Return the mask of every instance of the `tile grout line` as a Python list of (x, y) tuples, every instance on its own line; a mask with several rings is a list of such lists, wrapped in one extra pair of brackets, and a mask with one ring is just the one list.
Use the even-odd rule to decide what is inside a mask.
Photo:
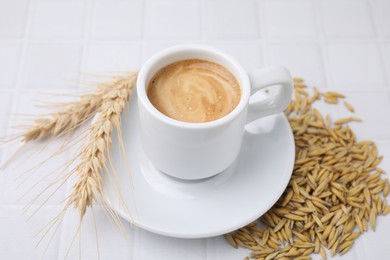
[(139, 254), (138, 250), (140, 248), (136, 246), (136, 241), (140, 242), (140, 235), (141, 237), (140, 231), (141, 233), (140, 228), (135, 225), (133, 228), (132, 226), (130, 231), (132, 234), (132, 242), (130, 246), (131, 246), (131, 250), (130, 259), (138, 259), (135, 257)]
[(256, 39), (249, 39), (241, 40), (240, 43), (254, 43), (259, 49), (260, 47), (260, 54), (259, 61), (260, 59), (259, 65), (260, 63), (260, 68), (264, 66), (265, 64), (265, 57), (264, 59), (265, 54), (264, 45), (262, 41), (264, 37), (263, 38), (262, 33), (264, 31), (262, 28), (262, 23), (260, 20), (260, 1), (254, 1), (255, 8), (254, 8), (256, 19), (256, 26), (257, 34), (255, 38)]
[(384, 46), (384, 37), (382, 31), (382, 27), (381, 29), (379, 18), (380, 20), (380, 15), (378, 15), (377, 3), (374, 3), (368, 0), (367, 1), (369, 16), (377, 37), (379, 39), (379, 43), (378, 45), (380, 58), (382, 65), (382, 69), (384, 69), (385, 81), (385, 82), (389, 84), (390, 82), (390, 76), (388, 72), (389, 70), (390, 72), (390, 63), (386, 62), (385, 58), (384, 60), (385, 55)]
[[(199, 0), (199, 6), (200, 10), (199, 14), (200, 18), (200, 41), (203, 45), (207, 43), (205, 29), (206, 31), (206, 17), (207, 15), (206, 4), (205, 0)], [(210, 248), (209, 243), (208, 244), (209, 239), (203, 239), (202, 242), (203, 251), (204, 255), (203, 256), (205, 260), (211, 260), (216, 259), (216, 258), (212, 251), (216, 249), (211, 247)]]
[[(148, 2), (149, 1), (146, 0), (142, 1), (142, 14), (143, 19), (141, 21), (140, 27), (142, 27), (140, 38), (141, 48), (140, 62), (141, 66), (145, 62), (148, 57), (146, 57), (147, 55), (147, 50), (146, 46), (147, 44), (146, 40), (147, 26), (148, 26), (147, 21), (147, 8)], [(142, 242), (141, 230), (135, 224), (135, 228), (134, 226), (130, 231), (130, 234), (132, 239), (131, 250), (130, 259), (134, 260), (138, 258), (139, 252), (138, 247), (136, 247), (137, 244)]]
[(85, 3), (84, 18), (84, 26), (83, 31), (84, 29), (83, 35), (84, 33), (82, 40), (78, 40), (77, 42), (82, 44), (82, 52), (79, 67), (79, 73), (78, 88), (83, 88), (81, 87), (85, 82), (86, 84), (86, 75), (81, 75), (86, 73), (86, 65), (88, 57), (88, 49), (89, 45), (90, 31), (92, 27), (91, 25), (93, 21), (92, 20), (94, 16), (95, 15), (94, 10), (96, 3), (96, 2), (91, 3), (93, 2), (91, 0), (87, 0)]
[[(332, 84), (334, 85), (330, 85), (326, 86), (326, 88), (335, 89), (339, 89), (340, 91), (351, 92), (351, 91), (358, 92), (366, 93), (371, 92), (389, 92), (390, 90), (390, 89), (387, 84), (376, 84), (380, 87), (373, 87), (369, 84), (354, 84), (354, 89), (343, 87), (337, 86), (341, 84)], [(23, 93), (27, 93), (44, 92), (48, 90), (44, 88), (43, 88), (34, 88), (34, 89), (23, 91)], [(11, 93), (15, 92), (14, 91), (10, 89), (2, 89), (4, 90), (0, 90), (0, 92)], [(57, 91), (61, 91), (65, 93), (66, 91), (69, 92), (69, 88), (58, 88)], [(370, 90), (365, 87), (367, 86), (370, 85)], [(311, 85), (315, 84), (318, 82), (312, 82)], [(301, 76), (299, 75), (292, 75), (295, 76)]]
[[(286, 44), (296, 44), (317, 43), (322, 40), (315, 38), (282, 38), (264, 39), (268, 36), (263, 37), (261, 32), (258, 37), (252, 38), (233, 39), (233, 38), (228, 39), (218, 38), (214, 39), (210, 39), (209, 41), (225, 43), (224, 42), (232, 43), (251, 42), (264, 42)], [(382, 41), (378, 39), (368, 39), (346, 38), (341, 39), (322, 39), (325, 43), (340, 44), (377, 44), (382, 43)], [(48, 40), (38, 39), (29, 39), (29, 43), (38, 44), (54, 43), (75, 44), (81, 44), (85, 41), (82, 39), (72, 39), (66, 40), (52, 39)], [(138, 39), (120, 39), (116, 40), (103, 39), (99, 39), (98, 42), (102, 44), (111, 44), (115, 43), (126, 44), (135, 44), (141, 41)], [(153, 39), (153, 43), (159, 43), (172, 42), (172, 40), (162, 39)], [(12, 40), (10, 41), (0, 40), (0, 43), (23, 43), (23, 40)], [(390, 43), (390, 40), (383, 39), (383, 44), (384, 43)], [(187, 41), (184, 39), (178, 39), (178, 41)], [(260, 21), (263, 19), (259, 19)]]
[[(91, 21), (93, 9), (94, 5), (92, 4), (92, 0), (88, 0), (85, 2), (84, 19), (84, 36), (82, 42), (82, 56), (80, 60), (79, 69), (80, 71), (78, 77), (79, 77), (78, 84), (78, 89), (80, 89), (83, 84), (85, 79), (81, 74), (86, 72), (85, 71), (86, 61), (88, 57), (87, 48), (89, 41), (90, 34), (89, 33), (91, 26), (92, 21)], [(69, 186), (72, 187), (71, 183), (66, 183), (68, 184), (66, 189), (68, 190)], [(70, 151), (68, 151), (68, 158), (70, 158)], [(69, 89), (64, 89), (64, 90), (69, 92)]]
[[(26, 92), (30, 93), (34, 91), (29, 91), (23, 88), (24, 83), (23, 78), (25, 72), (27, 51), (30, 43), (31, 30), (32, 24), (32, 20), (34, 16), (34, 12), (36, 4), (36, 0), (29, 0), (27, 8), (27, 16), (25, 21), (24, 30), (24, 34), (23, 38), (19, 41), (22, 45), (19, 58), (19, 62), (17, 70), (17, 77), (14, 83), (14, 88), (10, 91), (12, 94), (12, 100), (10, 108), (10, 112), (13, 114), (16, 114), (18, 102), (21, 94)], [(12, 121), (10, 117), (8, 119), (6, 133), (10, 135), (10, 130), (12, 125)], [(44, 207), (51, 207), (60, 208), (60, 206), (46, 205)], [(20, 207), (20, 205), (7, 205), (13, 207)], [(4, 184), (7, 184), (4, 178)], [(4, 198), (3, 194), (2, 192), (1, 197)], [(61, 239), (58, 243), (59, 247)]]
[[(142, 28), (139, 38), (138, 37), (137, 42), (141, 44), (140, 67), (142, 65), (146, 59), (146, 43), (145, 38), (146, 38), (145, 34), (146, 26), (146, 9), (147, 1), (145, 0), (143, 1), (142, 2), (142, 11), (141, 11), (143, 15), (142, 14), (143, 19), (141, 21), (139, 26)], [(140, 69), (139, 67), (138, 69)]]
[(206, 25), (206, 14), (207, 16), (206, 4), (205, 0), (200, 0), (199, 3), (200, 13), (199, 11), (200, 19), (200, 40), (202, 44), (205, 44), (206, 42), (206, 37), (205, 33)]
[[(22, 93), (23, 77), (25, 66), (26, 55), (29, 41), (29, 33), (32, 22), (31, 22), (33, 15), (33, 11), (35, 7), (35, 0), (29, 0), (27, 8), (27, 16), (25, 21), (23, 37), (21, 41), (21, 45), (22, 45), (19, 57), (19, 62), (17, 70), (17, 77), (13, 84), (14, 88), (12, 90), (13, 93), (12, 100), (10, 107), (10, 114), (16, 114), (18, 99)], [(7, 128), (5, 133), (9, 135), (12, 127), (11, 117), (8, 118)]]
[(265, 1), (258, 1), (257, 4), (257, 23), (259, 24), (258, 28), (259, 32), (259, 37), (263, 44), (261, 49), (262, 51), (262, 57), (263, 61), (262, 61), (264, 66), (268, 66), (269, 64), (269, 58), (268, 43), (266, 35), (266, 21), (264, 9), (265, 9)]
[[(88, 42), (88, 36), (89, 38), (88, 29), (90, 28), (91, 10), (91, 4), (92, 6), (91, 0), (87, 0), (84, 4), (84, 9), (85, 7), (84, 14), (84, 35), (83, 39), (78, 42), (82, 42), (81, 55), (79, 66), (78, 81), (78, 85), (77, 89), (79, 89), (83, 82), (84, 78), (81, 74), (84, 68), (86, 59), (86, 46)], [(64, 237), (66, 233), (65, 231), (67, 220), (66, 222), (68, 213), (65, 214), (59, 225), (61, 225), (58, 230), (59, 234), (58, 233), (59, 238), (58, 247), (58, 254), (57, 256), (59, 260), (63, 258), (62, 254), (65, 252), (66, 248), (64, 244)], [(72, 185), (68, 180), (65, 185), (65, 192), (64, 196), (66, 197), (66, 193)], [(69, 161), (71, 157), (70, 155), (70, 151), (67, 151), (66, 155)]]
[(328, 46), (326, 40), (327, 39), (326, 35), (326, 31), (324, 27), (323, 15), (322, 14), (319, 0), (315, 0), (314, 2), (313, 0), (314, 8), (314, 12), (316, 13), (315, 17), (317, 25), (318, 44), (320, 49), (321, 65), (323, 70), (324, 82), (324, 87), (325, 89), (329, 87), (333, 82), (332, 80), (332, 76), (330, 72), (330, 63), (328, 57)]
[[(324, 16), (322, 15), (320, 6), (317, 7), (317, 19), (322, 23), (319, 29), (323, 31), (319, 34), (325, 36), (320, 40), (321, 49), (324, 65), (327, 87), (337, 84), (332, 77), (331, 68), (328, 50), (329, 44), (374, 44), (376, 48), (376, 51), (379, 51), (378, 55), (380, 56), (380, 66), (383, 73), (385, 82), (384, 85), (388, 86), (389, 84), (390, 77), (385, 69), (387, 65), (383, 57), (384, 57), (383, 52), (384, 53), (382, 45), (383, 45), (383, 41), (380, 35), (380, 30), (378, 30), (377, 25), (373, 17), (373, 11), (369, 2), (371, 1), (365, 0), (369, 8), (369, 18), (373, 27), (374, 32), (375, 36), (368, 38), (355, 38), (351, 37), (347, 39), (332, 39), (327, 38), (325, 29), (323, 24)], [(316, 0), (315, 3), (319, 4), (319, 0)]]
[(322, 74), (323, 84), (322, 88), (328, 88), (329, 82), (329, 71), (328, 71), (326, 58), (325, 51), (325, 45), (323, 42), (325, 35), (321, 18), (320, 4), (318, 0), (314, 0), (316, 1), (312, 1), (312, 8), (313, 12), (315, 15), (314, 19), (316, 31), (316, 39), (317, 52), (320, 58), (321, 74)]
[(145, 62), (148, 57), (147, 56), (147, 50), (146, 46), (149, 46), (147, 41), (146, 41), (147, 25), (148, 27), (147, 18), (147, 12), (148, 0), (145, 0), (141, 3), (143, 3), (143, 7), (142, 5), (143, 11), (142, 9), (143, 15), (142, 24), (140, 25), (142, 28), (141, 33), (140, 40), (142, 47), (141, 63)]
[(18, 69), (18, 74), (16, 82), (16, 90), (20, 91), (22, 88), (23, 82), (23, 78), (25, 71), (25, 61), (29, 44), (32, 22), (33, 16), (34, 18), (33, 10), (35, 10), (35, 0), (30, 0), (28, 5), (27, 12), (26, 22), (24, 30), (24, 36), (22, 42), (22, 48), (20, 56), (20, 63)]
[(217, 238), (211, 237), (207, 238), (205, 238), (204, 244), (207, 250), (207, 254), (205, 258), (205, 260), (210, 260), (217, 259), (216, 249), (216, 245), (215, 240)]
[[(29, 0), (26, 10), (27, 14), (24, 27), (23, 39), (20, 40), (21, 48), (19, 56), (19, 63), (17, 69), (17, 76), (14, 81), (13, 86), (10, 90), (12, 93), (12, 99), (9, 111), (9, 115), (16, 114), (19, 101), (18, 99), (22, 92), (22, 88), (23, 82), (22, 77), (24, 73), (24, 65), (26, 57), (27, 49), (29, 38), (29, 31), (31, 26), (32, 14), (33, 10), (35, 6), (35, 0)], [(4, 132), (5, 135), (12, 135), (12, 121), (10, 116), (8, 116), (8, 121), (6, 125), (6, 129)], [(4, 157), (5, 153), (3, 148), (2, 157)], [(4, 184), (6, 184), (6, 179), (4, 177)]]

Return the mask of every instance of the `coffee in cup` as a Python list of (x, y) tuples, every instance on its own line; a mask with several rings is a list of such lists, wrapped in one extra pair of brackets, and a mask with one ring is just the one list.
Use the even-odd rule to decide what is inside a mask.
[(188, 59), (174, 62), (160, 69), (151, 79), (148, 85), (147, 92), (148, 98), (155, 108), (168, 117), (181, 121), (193, 123), (203, 123), (213, 121), (223, 117), (233, 111), (240, 101), (241, 97), (241, 92), (239, 83), (232, 73), (224, 67), (216, 63), (210, 61), (199, 59)]
[[(239, 154), (246, 126), (250, 122), (263, 117), (280, 113), (287, 107), (291, 99), (293, 87), (290, 72), (282, 67), (274, 67), (259, 69), (249, 73), (231, 56), (217, 49), (203, 45), (179, 45), (163, 50), (149, 58), (140, 70), (137, 80), (137, 91), (139, 115), (140, 139), (143, 151), (153, 166), (158, 170), (170, 176), (185, 180), (199, 180), (211, 177), (223, 171), (233, 164)], [(265, 99), (259, 100), (251, 97), (258, 91), (268, 87), (272, 87), (277, 89), (274, 94)]]

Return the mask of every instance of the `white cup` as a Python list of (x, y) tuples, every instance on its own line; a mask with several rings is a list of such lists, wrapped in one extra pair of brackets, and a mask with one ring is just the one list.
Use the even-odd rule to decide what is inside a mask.
[[(239, 154), (246, 124), (256, 119), (281, 112), (287, 107), (291, 99), (292, 91), (292, 79), (288, 70), (282, 67), (275, 67), (260, 69), (248, 74), (240, 64), (231, 56), (217, 49), (203, 45), (179, 45), (161, 51), (150, 58), (142, 67), (139, 73), (137, 82), (138, 102), (140, 121), (141, 144), (146, 155), (155, 167), (166, 174), (180, 179), (193, 180), (206, 178), (218, 174), (230, 166), (235, 160)], [(153, 75), (162, 68), (174, 62), (187, 59), (202, 59), (217, 63), (229, 70), (238, 80), (241, 90), (241, 100), (234, 110), (227, 115), (214, 121), (203, 123), (191, 123), (175, 120), (161, 113), (152, 105), (147, 96), (147, 90), (148, 84)], [(274, 85), (278, 90), (274, 95), (264, 100), (256, 101), (250, 96), (257, 91)]]

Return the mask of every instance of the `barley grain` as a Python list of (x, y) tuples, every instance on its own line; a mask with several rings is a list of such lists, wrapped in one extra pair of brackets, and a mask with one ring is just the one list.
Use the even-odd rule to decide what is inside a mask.
[(376, 225), (376, 213), (374, 209), (375, 208), (371, 209), (369, 217), (370, 225), (372, 230), (375, 231)]
[[(390, 208), (386, 201), (382, 199), (381, 194), (385, 196), (389, 193), (389, 181), (381, 179), (381, 175), (384, 171), (376, 166), (381, 162), (382, 158), (378, 153), (376, 145), (371, 141), (356, 141), (356, 137), (352, 130), (347, 124), (361, 119), (353, 116), (337, 120), (333, 124), (329, 114), (324, 118), (318, 110), (311, 107), (322, 95), (327, 103), (338, 103), (339, 98), (346, 98), (342, 94), (335, 92), (320, 93), (315, 87), (311, 97), (303, 81), (295, 82), (295, 99), (291, 103), (286, 111), (293, 131), (296, 148), (296, 158), (292, 176), (285, 192), (277, 203), (260, 219), (267, 227), (259, 237), (254, 239), (258, 246), (269, 247), (272, 251), (260, 254), (261, 250), (257, 250), (253, 256), (278, 259), (306, 257), (313, 253), (319, 253), (323, 259), (327, 259), (324, 247), (329, 247), (332, 256), (337, 253), (343, 254), (350, 250), (359, 234), (367, 230), (368, 223), (375, 230), (377, 215), (390, 213)], [(354, 112), (353, 106), (344, 101), (344, 105), (350, 112)], [(353, 233), (356, 226), (359, 231)], [(247, 237), (248, 242), (252, 241)]]
[(223, 235), (225, 236), (225, 238), (229, 243), (229, 244), (235, 248), (238, 248), (237, 242), (233, 239), (232, 235), (228, 234)]
[(344, 101), (344, 105), (347, 109), (348, 110), (353, 113), (355, 112), (355, 110), (351, 104), (350, 104), (346, 101)]

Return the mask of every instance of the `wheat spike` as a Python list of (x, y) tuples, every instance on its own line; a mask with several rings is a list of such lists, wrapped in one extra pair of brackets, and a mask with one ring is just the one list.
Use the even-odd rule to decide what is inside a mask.
[(97, 91), (91, 94), (82, 95), (78, 101), (66, 103), (64, 105), (66, 109), (51, 113), (48, 118), (40, 118), (34, 121), (33, 125), (28, 128), (22, 135), (22, 141), (26, 143), (34, 140), (38, 140), (45, 137), (50, 136), (56, 137), (71, 132), (88, 120), (94, 116), (101, 106), (103, 101), (103, 97), (107, 94), (121, 86), (120, 82), (124, 80), (128, 75), (124, 75), (113, 79), (110, 83), (99, 85)]
[(97, 118), (89, 127), (87, 140), (81, 151), (80, 162), (75, 169), (78, 179), (73, 188), (73, 193), (69, 199), (79, 211), (82, 217), (85, 213), (87, 207), (91, 207), (92, 203), (96, 200), (98, 195), (103, 200), (101, 176), (102, 172), (108, 171), (107, 158), (110, 160), (111, 152), (111, 134), (114, 128), (120, 130), (121, 115), (131, 95), (135, 84), (136, 76), (134, 73), (129, 79), (123, 78), (115, 81), (115, 88), (104, 94), (102, 98), (102, 103)]

